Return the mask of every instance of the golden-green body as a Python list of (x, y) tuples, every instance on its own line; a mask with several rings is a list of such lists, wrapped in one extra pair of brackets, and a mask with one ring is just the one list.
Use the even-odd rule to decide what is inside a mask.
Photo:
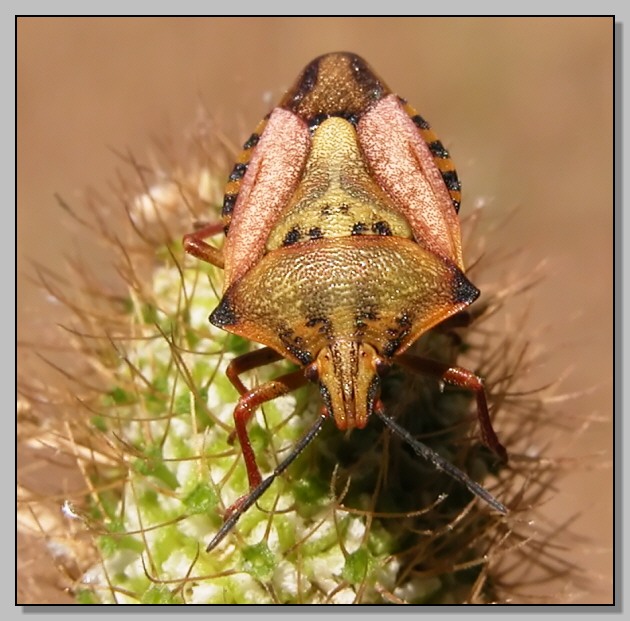
[(456, 267), (437, 257), (408, 238), (369, 235), (316, 239), (270, 251), (255, 267), (227, 291), (220, 306), (212, 315), (212, 321), (236, 333), (265, 344), (302, 366), (315, 365), (325, 403), (333, 413), (339, 428), (364, 427), (377, 395), (377, 359), (388, 363), (392, 356), (403, 351), (424, 332), (467, 304), (477, 292)]
[[(266, 345), (307, 369), (309, 378), (319, 383), (325, 406), (341, 429), (365, 426), (379, 392), (378, 373), (428, 329), (467, 306), (479, 293), (463, 275), (458, 222), (455, 207), (429, 150), (400, 101), (374, 76), (360, 85), (351, 69), (352, 57), (339, 54), (322, 58), (328, 74), (310, 89), (311, 104), (303, 92), (314, 78), (309, 72), (283, 100), (285, 106), (271, 113), (256, 154), (239, 158), (250, 166), (242, 186), (230, 182), (229, 190), (241, 193), (233, 210), (226, 214), (227, 236), (226, 287), (222, 301), (210, 318), (215, 325)], [(391, 114), (404, 130), (395, 148), (409, 151), (402, 166), (391, 167), (396, 175), (411, 168), (409, 183), (394, 192), (384, 190), (367, 145), (387, 129), (379, 124), (378, 103), (386, 116)], [(340, 84), (355, 97), (341, 97), (355, 108), (331, 111), (320, 107), (332, 105), (321, 89), (332, 87), (339, 96)], [(295, 135), (292, 145), (308, 143), (299, 165), (298, 176), (295, 156), (288, 165), (287, 150), (281, 148), (288, 135)], [(255, 199), (266, 186), (278, 188), (263, 208)], [(361, 125), (376, 125), (376, 129), (362, 137)], [(378, 99), (361, 90), (367, 83)], [(268, 157), (273, 148), (281, 150), (277, 158)], [(279, 140), (267, 148), (270, 134)], [(281, 161), (283, 176), (274, 167)], [(412, 131), (412, 143), (406, 136)]]

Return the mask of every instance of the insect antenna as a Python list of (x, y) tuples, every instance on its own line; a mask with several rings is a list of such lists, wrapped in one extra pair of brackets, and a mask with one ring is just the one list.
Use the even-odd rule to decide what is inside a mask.
[(415, 439), (409, 432), (399, 425), (390, 417), (385, 414), (383, 408), (376, 408), (373, 410), (383, 421), (387, 427), (411, 446), (416, 454), (432, 463), (438, 470), (442, 471), (455, 480), (461, 483), (472, 493), (488, 504), (492, 508), (503, 514), (508, 514), (508, 509), (482, 486), (473, 480), (461, 470), (442, 457), (435, 451), (426, 445)]
[(325, 416), (318, 416), (317, 420), (307, 433), (299, 440), (290, 453), (273, 471), (272, 474), (265, 479), (246, 496), (243, 498), (242, 502), (234, 512), (230, 514), (206, 548), (206, 552), (209, 552), (217, 546), (236, 524), (240, 518), (263, 494), (271, 485), (276, 478), (286, 470), (289, 466), (315, 437), (319, 432), (325, 420)]

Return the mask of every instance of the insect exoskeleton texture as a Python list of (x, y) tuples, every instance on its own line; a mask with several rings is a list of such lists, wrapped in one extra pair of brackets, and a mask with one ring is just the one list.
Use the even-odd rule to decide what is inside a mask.
[[(508, 458), (492, 427), (482, 381), (472, 372), (404, 353), (423, 333), (469, 306), (480, 294), (464, 273), (458, 213), (462, 190), (449, 154), (422, 116), (390, 90), (359, 55), (344, 52), (321, 55), (306, 66), (295, 83), (245, 143), (226, 184), (221, 223), (206, 226), (183, 238), (186, 251), (225, 270), (223, 297), (209, 319), (214, 325), (267, 346), (235, 359), (229, 366), (228, 375), (242, 396), (234, 412), (235, 426), (247, 468), (251, 492), (229, 508), (227, 522), (208, 548), (212, 548), (317, 432), (325, 417), (332, 417), (339, 429), (363, 428), (375, 412), (395, 431), (400, 430), (384, 412), (379, 396), (381, 376), (395, 363), (475, 392), (482, 440), (504, 460)], [(309, 380), (318, 384), (323, 400), (322, 416), (292, 456), (263, 482), (247, 433), (247, 423), (258, 405), (295, 389)], [(285, 357), (302, 368), (248, 391), (239, 378), (239, 374)], [(505, 507), (453, 466), (446, 470), (496, 509), (505, 513)], [(227, 234), (222, 253), (204, 240), (222, 230)], [(442, 459), (415, 444), (414, 449), (444, 469)]]

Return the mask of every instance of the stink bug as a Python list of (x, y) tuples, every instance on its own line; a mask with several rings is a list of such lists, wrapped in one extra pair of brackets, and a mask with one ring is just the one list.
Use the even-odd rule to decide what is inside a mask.
[[(499, 512), (508, 512), (503, 505), (464, 473), (412, 437), (385, 414), (380, 397), (381, 378), (394, 363), (418, 372), (433, 375), (446, 383), (471, 390), (475, 393), (482, 440), (505, 462), (508, 456), (492, 427), (482, 380), (470, 371), (404, 353), (424, 333), (469, 306), (480, 293), (464, 274), (459, 225), (460, 184), (449, 154), (421, 116), (385, 85), (360, 56), (350, 53), (330, 53), (317, 58), (307, 65), (292, 87), (246, 142), (226, 183), (221, 223), (208, 225), (184, 237), (185, 251), (224, 270), (225, 278), (222, 300), (210, 316), (211, 324), (266, 346), (234, 359), (227, 368), (228, 377), (241, 395), (234, 412), (235, 429), (246, 465), (250, 491), (228, 509), (225, 522), (207, 549), (212, 549), (319, 431), (325, 418), (333, 418), (339, 430), (363, 429), (373, 413), (424, 457), (449, 474)], [(262, 480), (246, 427), (257, 407), (310, 381), (318, 384), (323, 401), (322, 416), (269, 478)], [(301, 368), (249, 390), (238, 377), (241, 373), (286, 358)], [(222, 252), (204, 241), (223, 230), (226, 236)]]

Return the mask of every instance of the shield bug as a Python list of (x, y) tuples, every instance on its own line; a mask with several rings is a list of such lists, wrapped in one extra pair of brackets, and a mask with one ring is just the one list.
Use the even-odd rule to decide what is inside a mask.
[[(223, 298), (209, 317), (213, 325), (266, 346), (234, 359), (227, 368), (228, 377), (241, 395), (234, 412), (235, 430), (246, 465), (250, 492), (228, 508), (223, 526), (208, 546), (210, 551), (319, 431), (325, 418), (333, 418), (339, 430), (363, 429), (373, 413), (418, 452), (501, 513), (508, 512), (503, 505), (464, 473), (412, 437), (386, 414), (379, 396), (381, 378), (395, 362), (414, 371), (435, 376), (446, 383), (471, 390), (475, 395), (482, 440), (505, 462), (508, 455), (493, 430), (482, 380), (470, 371), (404, 353), (424, 333), (469, 306), (480, 293), (464, 274), (459, 225), (460, 184), (449, 154), (421, 116), (386, 86), (361, 57), (351, 53), (330, 53), (317, 58), (307, 65), (291, 88), (245, 143), (226, 184), (221, 223), (208, 225), (184, 237), (185, 251), (224, 270)], [(286, 459), (263, 481), (246, 428), (256, 408), (311, 381), (318, 384), (323, 402), (321, 417)], [(300, 368), (250, 390), (238, 378), (244, 372), (286, 358)], [(226, 238), (222, 251), (206, 243), (206, 239), (224, 230)]]

